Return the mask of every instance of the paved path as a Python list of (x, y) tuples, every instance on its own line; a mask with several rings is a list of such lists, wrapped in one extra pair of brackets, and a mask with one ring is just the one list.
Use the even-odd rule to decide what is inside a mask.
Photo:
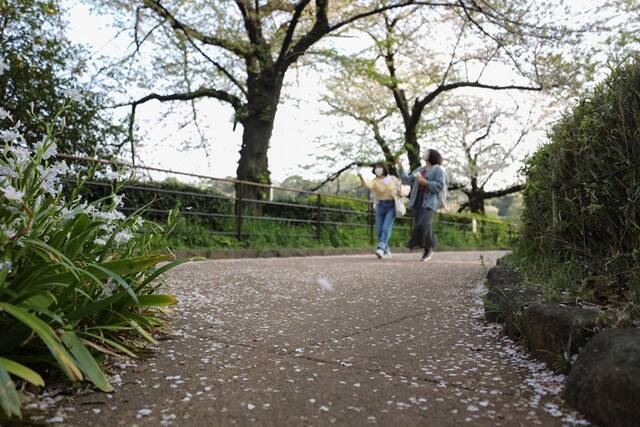
[(220, 425), (340, 425), (449, 426), (468, 425), (491, 426), (563, 425), (575, 419), (555, 395), (560, 391), (561, 380), (522, 356), (514, 345), (500, 335), (497, 328), (482, 322), (481, 298), (485, 268), (493, 266), (500, 252), (437, 253), (429, 263), (417, 262), (418, 254), (400, 254), (389, 260), (379, 260), (370, 255), (302, 258), (205, 261), (182, 266), (171, 273), (168, 283), (181, 302), (173, 318), (174, 335), (160, 343), (153, 358), (127, 367), (119, 376), (122, 381), (113, 395), (91, 393), (61, 402), (60, 411), (66, 423), (76, 425), (149, 425), (211, 426)]

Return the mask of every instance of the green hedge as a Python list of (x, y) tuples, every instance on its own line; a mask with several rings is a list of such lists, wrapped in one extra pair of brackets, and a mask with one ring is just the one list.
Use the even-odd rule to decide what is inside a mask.
[[(153, 210), (167, 211), (177, 207), (182, 213), (169, 240), (170, 246), (178, 248), (297, 247), (330, 247), (369, 246), (369, 228), (365, 226), (356, 227), (352, 224), (368, 225), (368, 203), (364, 200), (347, 199), (323, 194), (320, 198), (323, 209), (320, 213), (322, 221), (352, 225), (322, 224), (320, 239), (315, 239), (316, 227), (314, 223), (278, 221), (262, 221), (245, 218), (243, 222), (243, 234), (250, 234), (239, 243), (233, 234), (224, 235), (216, 234), (220, 232), (235, 233), (236, 221), (234, 217), (224, 218), (193, 215), (197, 213), (235, 214), (235, 201), (227, 194), (211, 189), (169, 180), (170, 181), (148, 183), (132, 182), (122, 189), (121, 194), (125, 194), (123, 207), (129, 211), (146, 205), (149, 210), (144, 217), (162, 222), (166, 215)], [(501, 248), (510, 247), (515, 236), (512, 225), (506, 222), (476, 215), (439, 213), (436, 219), (439, 224), (439, 248), (444, 249), (469, 248)], [(280, 197), (269, 203), (262, 204), (262, 212), (257, 214), (249, 203), (244, 215), (315, 221), (318, 217), (317, 194), (306, 194), (299, 197)], [(97, 200), (111, 193), (111, 183), (106, 181), (91, 181), (80, 190), (86, 200)], [(395, 246), (403, 246), (408, 240), (411, 217), (397, 220), (391, 243)], [(470, 225), (474, 217), (478, 222), (478, 234), (472, 233)]]
[(550, 143), (540, 148), (527, 162), (525, 168), (527, 183), (524, 193), (523, 234), (529, 253), (534, 252), (557, 263), (566, 263), (566, 268), (578, 273), (571, 280), (577, 281), (585, 294), (598, 301), (629, 300), (638, 298), (640, 267), (640, 62), (635, 58), (612, 70), (608, 78), (598, 85), (554, 126), (550, 133)]

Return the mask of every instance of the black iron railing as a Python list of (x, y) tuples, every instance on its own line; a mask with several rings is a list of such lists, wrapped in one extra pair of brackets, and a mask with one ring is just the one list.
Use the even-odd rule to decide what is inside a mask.
[[(89, 164), (99, 168), (124, 171), (128, 178), (120, 189), (126, 196), (126, 204), (120, 209), (125, 212), (132, 212), (146, 205), (145, 214), (159, 218), (166, 217), (172, 209), (178, 208), (179, 214), (187, 218), (198, 218), (211, 222), (212, 228), (206, 232), (212, 235), (234, 237), (241, 241), (249, 237), (262, 234), (260, 224), (275, 223), (306, 227), (297, 232), (279, 234), (279, 238), (308, 238), (320, 240), (338, 227), (357, 230), (351, 237), (373, 243), (375, 238), (375, 213), (373, 200), (357, 198), (270, 185), (233, 179), (226, 179), (174, 170), (143, 166), (134, 166), (120, 162), (59, 154), (58, 158), (76, 165)], [(455, 228), (465, 235), (470, 233), (478, 236), (479, 240), (494, 239), (514, 240), (518, 230), (510, 224), (479, 220), (475, 223), (471, 218), (461, 216), (454, 221), (437, 217), (434, 227), (441, 231), (447, 228)], [(98, 170), (94, 179), (85, 182), (84, 186), (100, 195), (105, 195), (112, 188), (112, 182), (98, 178), (105, 175)], [(168, 177), (199, 180), (199, 187), (170, 188), (152, 174)], [(411, 227), (412, 215), (410, 209), (406, 216), (396, 219), (395, 231), (407, 234)], [(185, 200), (197, 201), (198, 207), (184, 206)], [(209, 188), (223, 183), (224, 189)], [(135, 203), (141, 199), (148, 203)]]

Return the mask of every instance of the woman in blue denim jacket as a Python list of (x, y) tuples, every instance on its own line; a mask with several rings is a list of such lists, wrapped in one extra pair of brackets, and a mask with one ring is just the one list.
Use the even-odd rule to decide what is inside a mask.
[(426, 165), (415, 169), (410, 176), (404, 172), (400, 161), (397, 162), (402, 180), (405, 184), (411, 185), (411, 191), (409, 199), (409, 207), (414, 209), (414, 225), (410, 241), (408, 245), (410, 249), (423, 248), (422, 262), (431, 258), (436, 243), (433, 231), (433, 218), (437, 210), (444, 205), (447, 184), (445, 174), (442, 165), (442, 157), (437, 150), (428, 149), (424, 157)]

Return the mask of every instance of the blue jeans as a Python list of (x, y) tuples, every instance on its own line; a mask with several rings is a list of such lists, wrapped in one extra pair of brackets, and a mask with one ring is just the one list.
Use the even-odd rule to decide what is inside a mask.
[(396, 216), (394, 200), (386, 200), (377, 202), (376, 213), (376, 220), (375, 224), (378, 243), (377, 248), (387, 252), (389, 251), (389, 247), (388, 242), (390, 238), (394, 221)]

